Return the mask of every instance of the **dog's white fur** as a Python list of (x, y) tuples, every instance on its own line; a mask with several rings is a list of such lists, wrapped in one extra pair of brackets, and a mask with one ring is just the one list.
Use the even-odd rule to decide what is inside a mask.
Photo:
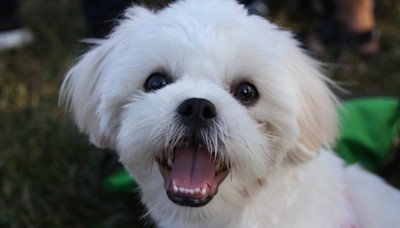
[[(282, 30), (259, 16), (249, 15), (243, 7), (232, 0), (187, 0), (174, 3), (165, 9), (155, 12), (139, 6), (128, 8), (125, 13), (125, 17), (107, 39), (96, 41), (95, 47), (88, 51), (68, 73), (60, 93), (61, 100), (69, 106), (80, 129), (89, 135), (92, 143), (99, 147), (116, 149), (123, 164), (140, 186), (142, 193), (142, 201), (148, 209), (150, 215), (160, 227), (224, 227), (351, 228), (379, 228), (400, 227), (400, 194), (381, 180), (356, 166), (345, 168), (343, 162), (332, 153), (320, 148), (324, 147), (329, 149), (337, 133), (336, 99), (327, 85), (330, 81), (321, 73), (320, 64), (302, 51), (290, 32)], [(220, 186), (213, 200), (205, 206), (192, 208), (176, 205), (168, 199), (163, 186), (164, 181), (154, 159), (168, 147), (167, 142), (179, 139), (179, 125), (176, 119), (176, 108), (188, 98), (202, 98), (211, 101), (217, 109), (217, 119), (213, 131), (207, 133), (207, 148), (221, 155), (230, 166), (230, 173)], [(255, 85), (260, 97), (254, 104), (246, 106), (233, 97), (236, 84), (243, 81)], [(174, 82), (154, 92), (144, 93), (144, 84), (149, 75), (158, 71), (165, 72), (173, 78)]]

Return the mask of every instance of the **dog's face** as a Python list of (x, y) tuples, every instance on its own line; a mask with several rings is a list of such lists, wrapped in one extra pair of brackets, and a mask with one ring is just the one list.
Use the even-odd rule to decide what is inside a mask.
[(120, 156), (120, 160), (142, 189), (142, 200), (155, 220), (206, 225), (208, 221), (213, 227), (227, 222), (238, 211), (248, 195), (245, 190), (266, 179), (271, 172), (279, 172), (280, 164), (290, 160), (293, 164), (314, 158), (321, 145), (328, 146), (333, 141), (336, 131), (336, 120), (333, 97), (326, 84), (326, 78), (318, 71), (319, 65), (300, 50), (289, 32), (281, 30), (261, 17), (248, 15), (244, 8), (233, 1), (215, 0), (214, 1), (188, 1), (176, 3), (158, 12), (152, 12), (142, 7), (134, 7), (127, 10), (124, 19), (107, 40), (97, 41), (97, 46), (84, 55), (68, 74), (60, 94), (68, 103), (81, 130), (89, 134), (91, 140), (96, 146), (116, 149)]

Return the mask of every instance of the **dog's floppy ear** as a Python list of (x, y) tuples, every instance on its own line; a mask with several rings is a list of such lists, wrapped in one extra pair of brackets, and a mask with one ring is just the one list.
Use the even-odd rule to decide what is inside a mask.
[(112, 139), (100, 130), (99, 121), (100, 123), (100, 118), (97, 112), (99, 106), (101, 102), (101, 97), (100, 84), (104, 58), (111, 49), (105, 45), (106, 40), (97, 40), (97, 45), (81, 57), (77, 64), (70, 69), (67, 74), (61, 87), (59, 99), (59, 104), (66, 106), (73, 115), (77, 125), (81, 131), (88, 134), (92, 143), (101, 148), (114, 148), (114, 143)]
[(336, 86), (334, 82), (329, 79), (322, 73), (320, 63), (314, 60), (303, 53), (303, 57), (296, 60), (297, 61), (304, 60), (297, 65), (297, 69), (295, 69), (296, 75), (298, 78), (298, 89), (295, 91), (300, 112), (300, 116), (297, 121), (299, 126), (301, 135), (296, 144), (295, 149), (290, 151), (289, 155), (291, 159), (297, 162), (302, 161), (307, 161), (315, 157), (319, 154), (320, 148), (322, 146), (330, 150), (335, 141), (338, 130), (338, 119), (335, 105), (338, 103), (337, 99), (328, 86), (330, 84)]
[(77, 125), (81, 131), (88, 134), (92, 143), (101, 148), (106, 148), (115, 149), (115, 142), (116, 132), (119, 128), (119, 121), (118, 117), (121, 104), (117, 102), (110, 105), (105, 103), (104, 99), (113, 97), (108, 95), (107, 90), (109, 86), (107, 83), (113, 75), (105, 73), (111, 58), (112, 52), (116, 52), (119, 43), (122, 43), (124, 38), (128, 37), (136, 26), (139, 26), (153, 13), (143, 7), (137, 6), (129, 8), (125, 11), (125, 19), (119, 22), (120, 24), (107, 39), (92, 39), (87, 40), (94, 45), (87, 53), (80, 57), (79, 61), (68, 71), (60, 90), (59, 101), (59, 105), (66, 106), (73, 115)]

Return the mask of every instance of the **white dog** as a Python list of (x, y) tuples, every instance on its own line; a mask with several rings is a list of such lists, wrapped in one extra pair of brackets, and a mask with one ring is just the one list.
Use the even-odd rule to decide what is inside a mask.
[(400, 227), (400, 194), (377, 177), (356, 166), (344, 168), (344, 163), (329, 150), (337, 133), (336, 99), (328, 87), (332, 82), (321, 73), (319, 63), (304, 53), (290, 33), (279, 28), (261, 17), (248, 14), (244, 7), (233, 0), (188, 0), (175, 2), (163, 10), (153, 11), (137, 5), (126, 10), (125, 17), (107, 39), (95, 41), (95, 47), (88, 51), (68, 73), (61, 89), (61, 100), (70, 108), (80, 129), (89, 135), (92, 143), (99, 147), (116, 149), (121, 162), (141, 187), (142, 201), (159, 227), (219, 227), (340, 228), (387, 228)]

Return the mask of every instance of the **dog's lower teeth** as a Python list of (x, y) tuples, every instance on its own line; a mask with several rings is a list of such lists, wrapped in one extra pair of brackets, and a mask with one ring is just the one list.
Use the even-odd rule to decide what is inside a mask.
[(201, 193), (204, 197), (206, 195), (207, 191), (207, 189), (208, 185), (206, 184), (201, 188), (192, 189), (188, 189), (180, 187), (177, 186), (175, 180), (172, 181), (173, 188), (173, 192), (178, 193), (183, 193), (188, 195), (188, 194), (192, 195)]

